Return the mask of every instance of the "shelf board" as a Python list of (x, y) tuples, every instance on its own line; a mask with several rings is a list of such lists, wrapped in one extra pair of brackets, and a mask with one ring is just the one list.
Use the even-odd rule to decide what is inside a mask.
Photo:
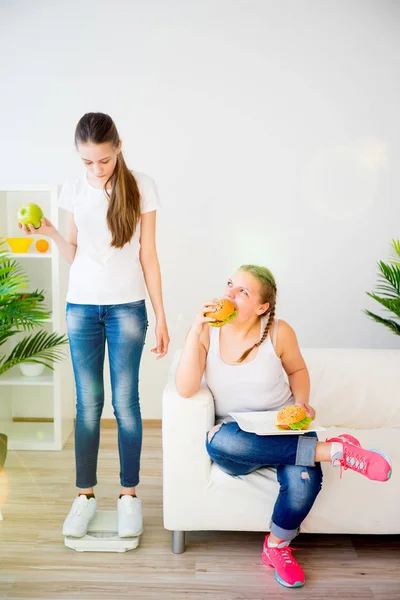
[(49, 423), (13, 422), (1, 420), (0, 423), (0, 431), (4, 433), (8, 436), (8, 450), (49, 450), (54, 449), (54, 423)]
[(13, 372), (7, 372), (0, 376), (0, 385), (14, 385), (37, 386), (49, 386), (54, 385), (54, 379), (52, 375), (43, 375), (35, 377), (28, 377), (23, 375), (19, 372), (12, 369)]
[(34, 259), (43, 258), (52, 258), (52, 255), (53, 256), (51, 252), (42, 253), (36, 252), (31, 252), (21, 253), (9, 252), (8, 254), (14, 258), (30, 258), (28, 259), (36, 258)]
[(57, 191), (58, 185), (57, 183), (51, 184), (10, 184), (6, 182), (4, 183), (0, 183), (0, 192), (50, 192)]

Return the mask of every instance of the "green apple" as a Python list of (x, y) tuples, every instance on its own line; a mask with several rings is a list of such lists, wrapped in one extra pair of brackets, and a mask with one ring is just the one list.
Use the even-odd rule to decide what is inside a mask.
[(20, 224), (28, 226), (32, 224), (35, 229), (38, 229), (41, 225), (41, 220), (43, 217), (43, 213), (41, 208), (37, 204), (31, 203), (26, 203), (19, 209), (18, 216), (18, 221)]

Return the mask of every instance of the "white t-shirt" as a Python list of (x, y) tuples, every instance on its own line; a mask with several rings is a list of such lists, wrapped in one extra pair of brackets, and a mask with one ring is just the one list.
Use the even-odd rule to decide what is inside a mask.
[[(62, 187), (59, 198), (59, 207), (73, 213), (78, 232), (76, 254), (70, 270), (67, 301), (71, 303), (105, 305), (128, 303), (144, 299), (146, 292), (142, 268), (139, 260), (140, 242), (140, 220), (130, 242), (122, 248), (111, 247), (112, 236), (107, 224), (108, 197), (103, 189), (96, 189), (90, 185), (85, 172), (84, 176), (71, 183), (67, 183)], [(141, 214), (156, 210), (160, 205), (156, 186), (153, 180), (147, 175), (133, 171), (141, 197)]]

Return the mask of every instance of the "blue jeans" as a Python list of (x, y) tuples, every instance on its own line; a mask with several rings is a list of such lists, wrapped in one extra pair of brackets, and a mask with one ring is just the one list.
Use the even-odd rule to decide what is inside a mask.
[(139, 482), (140, 459), (142, 443), (142, 424), (138, 390), (140, 362), (148, 325), (145, 299), (136, 302), (114, 305), (88, 305), (67, 303), (66, 313), (68, 334), (77, 393), (75, 437), (76, 481), (77, 488), (90, 488), (97, 484), (97, 464), (100, 434), (100, 420), (104, 404), (104, 390), (103, 373), (106, 339), (108, 348), (112, 394), (112, 403), (118, 427), (118, 443), (120, 462), (120, 482), (123, 487), (135, 487)]
[(292, 540), (298, 533), (300, 525), (310, 511), (321, 488), (322, 480), (322, 470), (320, 464), (314, 462), (317, 437), (314, 432), (298, 435), (261, 436), (242, 431), (235, 421), (222, 424), (209, 442), (207, 433), (206, 442), (207, 452), (212, 460), (225, 472), (234, 476), (247, 474), (265, 466), (276, 467), (280, 490), (275, 504), (270, 527), (270, 531), (279, 538), (285, 540)]

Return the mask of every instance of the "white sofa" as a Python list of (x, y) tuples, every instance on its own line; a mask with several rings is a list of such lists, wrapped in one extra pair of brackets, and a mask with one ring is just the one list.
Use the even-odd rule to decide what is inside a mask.
[[(314, 533), (400, 534), (400, 350), (334, 349), (304, 349), (303, 353), (311, 376), (311, 403), (317, 411), (318, 422), (327, 428), (320, 440), (345, 432), (357, 436), (364, 447), (381, 449), (391, 457), (393, 468), (392, 479), (384, 483), (370, 481), (357, 473), (346, 470), (340, 480), (339, 469), (323, 463), (324, 480), (322, 489), (311, 512), (301, 526), (301, 532)], [(172, 532), (172, 550), (176, 553), (184, 552), (186, 531), (205, 530), (267, 531), (278, 489), (275, 470), (265, 468), (245, 476), (233, 477), (221, 471), (210, 459), (205, 448), (206, 433), (214, 424), (214, 407), (212, 395), (204, 380), (198, 393), (188, 400), (178, 395), (174, 382), (176, 369), (181, 351), (175, 354), (163, 396), (163, 487), (164, 527)]]

